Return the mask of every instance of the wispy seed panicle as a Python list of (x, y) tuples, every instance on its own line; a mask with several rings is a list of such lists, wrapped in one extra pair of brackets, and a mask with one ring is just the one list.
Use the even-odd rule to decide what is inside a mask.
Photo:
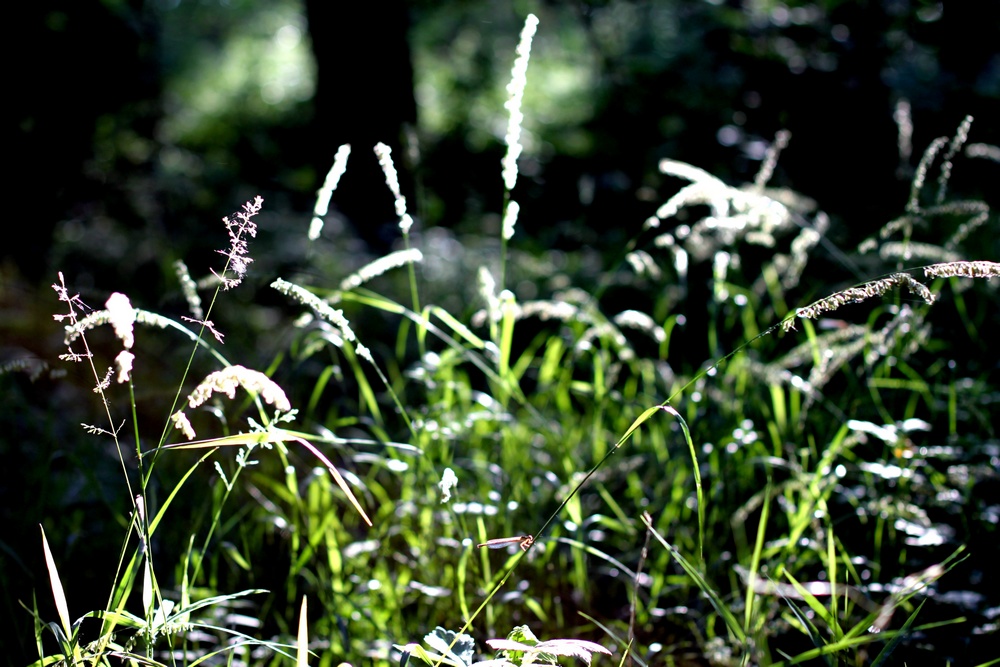
[(193, 440), (197, 436), (186, 414), (181, 410), (170, 416), (170, 419), (176, 429), (181, 431), (188, 440)]
[[(233, 400), (237, 388), (242, 386), (245, 390), (261, 397), (267, 404), (272, 405), (280, 412), (291, 413), (291, 406), (283, 389), (263, 373), (237, 365), (208, 374), (188, 397), (187, 401), (190, 408), (196, 408), (204, 404), (216, 393), (223, 393)], [(175, 428), (181, 431), (188, 440), (196, 438), (196, 433), (184, 411), (180, 410), (169, 417)]]
[(935, 202), (939, 204), (943, 202), (947, 191), (947, 183), (950, 178), (953, 165), (952, 161), (954, 157), (961, 149), (967, 140), (969, 131), (973, 121), (972, 115), (967, 115), (959, 126), (954, 137), (952, 138), (947, 151), (943, 157), (938, 180), (938, 190)]
[(178, 259), (174, 264), (175, 269), (181, 288), (190, 311), (195, 318), (200, 319), (204, 316), (200, 297), (197, 291), (197, 285), (190, 275), (188, 268), (182, 260)]
[(395, 200), (395, 211), (400, 220), (399, 225), (403, 234), (407, 235), (414, 222), (407, 212), (406, 199), (401, 193), (397, 172), (391, 157), (391, 148), (385, 144), (380, 142), (373, 148), (385, 176), (387, 184)]
[(911, 191), (909, 200), (906, 206), (906, 211), (910, 213), (915, 213), (920, 211), (919, 197), (930, 166), (940, 150), (944, 147), (948, 140), (946, 137), (938, 137), (930, 144), (924, 153), (917, 167), (911, 186)]
[(333, 164), (325, 179), (324, 184), (317, 193), (317, 198), (314, 208), (313, 217), (311, 221), (308, 236), (310, 241), (318, 239), (324, 226), (323, 217), (327, 215), (333, 192), (337, 188), (340, 179), (346, 171), (347, 162), (351, 149), (349, 143), (340, 146), (335, 156)]
[(507, 206), (503, 219), (502, 228), (502, 235), (504, 240), (510, 240), (513, 236), (519, 212), (519, 204), (515, 201), (510, 201)]
[(772, 175), (781, 151), (786, 147), (791, 138), (791, 133), (787, 130), (781, 130), (776, 133), (774, 141), (767, 149), (763, 162), (755, 178), (754, 185), (759, 189), (763, 189), (770, 179)]
[(418, 263), (423, 260), (423, 255), (419, 249), (412, 248), (393, 252), (373, 261), (347, 277), (340, 283), (340, 289), (345, 291), (357, 288), (372, 279), (392, 269), (409, 264)]
[(134, 324), (138, 313), (132, 306), (127, 296), (121, 293), (115, 292), (108, 299), (106, 303), (109, 323), (113, 326), (116, 335), (122, 342), (125, 349), (131, 349), (134, 344)]
[(234, 399), (236, 389), (241, 386), (249, 392), (260, 395), (269, 404), (274, 405), (277, 410), (287, 412), (291, 410), (291, 406), (284, 391), (276, 383), (263, 373), (239, 365), (235, 365), (209, 374), (195, 389), (188, 397), (189, 408), (196, 408), (205, 403), (214, 393), (222, 393), (227, 395), (230, 399)]
[(345, 340), (352, 342), (357, 339), (351, 327), (342, 310), (333, 308), (326, 302), (302, 287), (279, 278), (271, 284), (272, 288), (292, 298), (309, 307), (320, 317), (337, 326)]
[(538, 26), (538, 18), (530, 13), (526, 19), (516, 51), (517, 56), (513, 65), (511, 81), (507, 86), (508, 99), (504, 106), (510, 112), (505, 140), (508, 149), (502, 161), (502, 176), (507, 192), (512, 191), (515, 186), (518, 173), (517, 160), (522, 150), (520, 139), (523, 116), (521, 109), (524, 91), (527, 82), (526, 75), (530, 54), (532, 40)]
[(965, 152), (966, 157), (975, 158), (985, 158), (1000, 163), (1000, 146), (982, 143), (972, 143), (967, 146)]
[[(253, 219), (262, 209), (263, 198), (257, 195), (253, 201), (244, 203), (242, 210), (234, 214), (232, 218), (228, 217), (223, 217), (230, 239), (230, 248), (226, 251), (217, 251), (228, 259), (223, 275), (215, 274), (222, 282), (225, 289), (230, 289), (239, 285), (246, 273), (248, 266), (254, 260), (248, 256), (248, 244), (245, 236), (256, 237), (257, 227)], [(234, 279), (225, 278), (225, 270), (230, 270), (236, 275)]]
[(1000, 263), (988, 261), (958, 261), (952, 262), (935, 264), (924, 268), (924, 274), (928, 277), (951, 277), (990, 278), (1000, 276)]
[(123, 349), (117, 356), (115, 360), (117, 370), (118, 370), (117, 382), (122, 383), (129, 382), (132, 370), (133, 364), (135, 358), (133, 354)]
[[(910, 292), (920, 296), (927, 304), (932, 304), (935, 298), (928, 288), (905, 273), (896, 273), (886, 278), (873, 281), (835, 293), (806, 307), (798, 309), (797, 316), (804, 319), (815, 319), (823, 313), (833, 311), (846, 304), (859, 303), (873, 297), (878, 297), (897, 287), (906, 287)], [(787, 319), (781, 325), (786, 332), (794, 327), (794, 319)]]

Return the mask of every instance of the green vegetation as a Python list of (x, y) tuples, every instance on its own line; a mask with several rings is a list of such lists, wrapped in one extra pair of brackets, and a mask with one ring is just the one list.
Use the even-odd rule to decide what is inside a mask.
[[(949, 176), (960, 160), (970, 170), (999, 149), (968, 142), (973, 120), (928, 147), (902, 214), (856, 250), (833, 248), (818, 204), (792, 192), (767, 187), (787, 134), (778, 135), (754, 183), (737, 189), (688, 164), (664, 160), (660, 170), (687, 183), (646, 221), (621, 221), (635, 237), (595, 273), (587, 256), (533, 256), (518, 250), (515, 202), (521, 91), (512, 85), (501, 236), (491, 245), (470, 246), (454, 264), (411, 225), (386, 146), (377, 149), (400, 219), (403, 248), (347, 276), (304, 258), (295, 275), (267, 278), (297, 316), (271, 327), (273, 356), (246, 368), (228, 357), (212, 313), (229, 308), (252, 261), (259, 198), (225, 221), (230, 240), (225, 267), (196, 280), (177, 268), (191, 311), (183, 320), (156, 314), (115, 293), (104, 310), (89, 312), (69, 284), (56, 283), (71, 356), (94, 375), (102, 425), (91, 430), (115, 443), (133, 507), (119, 518), (124, 534), (106, 605), (74, 620), (61, 585), (73, 576), (71, 564), (55, 562), (41, 533), (56, 618), (34, 610), (40, 663), (198, 664), (202, 662), (391, 664), (402, 657), (459, 666), (494, 650), (515, 666), (610, 650), (641, 665), (707, 660), (715, 664), (796, 664), (815, 658), (845, 665), (966, 650), (961, 637), (990, 630), (973, 604), (967, 615), (928, 596), (963, 567), (977, 571), (995, 553), (996, 507), (981, 491), (996, 473), (995, 372), (958, 348), (984, 349), (995, 336), (999, 264), (978, 255), (973, 244), (991, 218), (985, 203), (949, 197)], [(142, 346), (159, 338), (162, 348), (189, 345), (157, 421), (149, 424), (143, 366), (155, 362)], [(845, 288), (810, 259), (822, 247), (858, 278)], [(315, 218), (321, 222), (348, 158), (345, 149), (320, 195)], [(531, 40), (526, 27), (513, 69), (522, 86)], [(486, 540), (531, 534), (534, 539), (496, 550), (475, 548)], [(538, 298), (518, 295), (519, 285), (530, 285)]]

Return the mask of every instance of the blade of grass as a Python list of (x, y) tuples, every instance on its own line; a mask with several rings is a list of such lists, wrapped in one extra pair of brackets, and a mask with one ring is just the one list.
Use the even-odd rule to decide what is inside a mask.
[(40, 524), (44, 557), (48, 573), (50, 586), (62, 630), (66, 641), (70, 641), (73, 636), (66, 597), (56, 565), (47, 541), (44, 528)]
[(689, 561), (672, 545), (665, 540), (653, 526), (652, 517), (645, 511), (642, 516), (643, 523), (656, 539), (661, 543), (695, 583), (698, 588), (708, 597), (710, 603), (724, 621), (732, 636), (742, 645), (746, 646), (746, 634), (728, 606), (708, 583), (697, 568)]
[(263, 432), (240, 434), (214, 439), (164, 445), (161, 449), (201, 449), (209, 447), (258, 445), (267, 443), (296, 441), (305, 447), (326, 466), (331, 475), (353, 506), (367, 524), (372, 527), (372, 523), (342, 476), (325, 455), (306, 438), (311, 436), (307, 434), (290, 431), (284, 429), (274, 428)]

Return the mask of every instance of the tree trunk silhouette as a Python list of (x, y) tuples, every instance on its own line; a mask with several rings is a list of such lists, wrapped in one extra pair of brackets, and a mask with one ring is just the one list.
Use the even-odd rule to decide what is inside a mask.
[(348, 169), (338, 188), (334, 203), (372, 249), (378, 252), (387, 249), (397, 234), (393, 202), (372, 149), (376, 143), (383, 142), (392, 148), (404, 195), (409, 192), (407, 170), (403, 168), (403, 140), (405, 128), (416, 123), (416, 107), (413, 90), (413, 74), (408, 37), (409, 22), (408, 7), (403, 0), (374, 3), (307, 0), (305, 5), (317, 70), (313, 135), (316, 151), (315, 165), (318, 173), (325, 174), (339, 145), (350, 142), (352, 151)]

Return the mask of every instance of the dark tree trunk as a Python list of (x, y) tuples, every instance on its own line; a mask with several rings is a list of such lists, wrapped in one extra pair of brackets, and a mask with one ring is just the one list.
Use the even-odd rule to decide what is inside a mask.
[(317, 172), (325, 174), (339, 145), (350, 142), (352, 153), (347, 172), (339, 186), (333, 203), (375, 251), (385, 250), (396, 235), (393, 202), (372, 149), (376, 143), (383, 142), (391, 147), (404, 195), (409, 192), (402, 150), (405, 127), (416, 124), (416, 107), (413, 90), (413, 74), (408, 37), (409, 22), (408, 7), (403, 0), (383, 2), (330, 2), (326, 0), (306, 0), (306, 10), (317, 67), (317, 83), (315, 102), (314, 134)]

